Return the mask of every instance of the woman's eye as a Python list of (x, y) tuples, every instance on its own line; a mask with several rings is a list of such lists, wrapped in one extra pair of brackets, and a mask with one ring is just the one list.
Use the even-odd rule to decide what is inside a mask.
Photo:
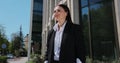
[(60, 10), (56, 10), (59, 12), (60, 12)]
[(60, 10), (55, 10), (54, 13), (56, 12), (60, 12)]

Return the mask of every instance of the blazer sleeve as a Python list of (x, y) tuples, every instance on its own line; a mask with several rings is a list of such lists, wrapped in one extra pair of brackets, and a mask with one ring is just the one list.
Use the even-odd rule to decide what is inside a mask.
[(49, 43), (50, 37), (53, 31), (54, 30), (50, 30), (49, 32), (48, 30), (47, 40), (47, 44), (46, 45), (47, 49), (45, 53), (45, 60), (48, 60), (48, 52), (49, 48), (47, 47), (49, 47)]
[(76, 56), (78, 58), (83, 62), (81, 63), (85, 63), (85, 59), (86, 61), (85, 56), (85, 52), (86, 54), (85, 49), (85, 44), (83, 40), (82, 30), (81, 29), (80, 25), (76, 25), (74, 26), (75, 32), (75, 37), (76, 37), (75, 41), (76, 39), (75, 44)]

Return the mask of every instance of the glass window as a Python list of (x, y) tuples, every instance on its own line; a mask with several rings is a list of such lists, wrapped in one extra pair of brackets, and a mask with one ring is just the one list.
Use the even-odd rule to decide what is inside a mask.
[(33, 31), (37, 32), (41, 32), (42, 27), (40, 27), (42, 26), (38, 24), (40, 23), (33, 23), (32, 28), (33, 26)]
[(37, 11), (42, 11), (43, 6), (44, 5), (38, 2), (35, 2), (34, 5), (33, 9)]
[(91, 4), (102, 1), (103, 0), (88, 0), (90, 1), (90, 5)]
[(33, 14), (33, 20), (36, 21), (41, 21), (42, 19), (42, 15), (39, 15)]
[(88, 7), (84, 7), (86, 8), (82, 8), (82, 16), (87, 15), (88, 17)]
[(81, 6), (83, 7), (87, 5), (88, 5), (88, 0), (81, 0)]
[(41, 42), (41, 34), (37, 32), (32, 32), (32, 39), (35, 43), (35, 40), (37, 42)]
[(89, 28), (88, 23), (89, 25), (88, 20), (88, 7), (86, 7), (82, 9), (82, 19), (83, 31), (84, 39), (87, 51), (86, 49), (87, 56), (89, 56), (90, 51), (89, 53), (90, 49), (89, 43), (90, 45), (89, 40)]
[(101, 6), (101, 4), (96, 4), (89, 7), (91, 8), (89, 9), (94, 10), (98, 10)]
[(34, 2), (38, 2), (43, 3), (43, 0), (34, 0)]
[(34, 14), (42, 16), (42, 11), (34, 11), (33, 10)]
[(113, 17), (112, 8), (112, 6), (110, 5), (108, 6), (107, 4), (109, 3), (104, 4), (100, 3), (102, 4), (97, 4), (90, 6), (91, 20), (91, 30), (92, 36), (91, 34), (92, 39), (93, 55), (94, 61), (100, 60), (101, 61), (105, 61), (103, 60), (110, 61), (115, 59), (115, 53), (114, 49), (116, 48), (114, 48), (115, 42), (114, 27)]
[[(112, 5), (112, 1), (110, 0), (80, 0), (81, 1), (79, 5), (83, 7), (80, 7), (81, 17), (80, 15), (81, 20), (80, 23), (82, 24), (82, 28), (84, 36), (84, 40), (86, 44), (86, 49), (87, 53), (86, 57), (87, 57), (86, 59), (87, 63), (90, 63), (89, 60), (93, 59), (92, 63), (101, 63), (105, 62), (106, 63), (110, 63), (116, 60), (117, 59), (119, 58), (117, 57), (119, 52), (115, 49), (117, 49), (116, 46), (117, 48), (116, 42), (118, 42), (114, 39), (116, 39), (115, 35), (116, 31), (114, 28), (115, 28), (115, 22), (113, 18), (114, 18), (114, 12), (112, 7), (115, 7), (113, 6)], [(89, 1), (90, 4), (88, 6), (88, 1)]]

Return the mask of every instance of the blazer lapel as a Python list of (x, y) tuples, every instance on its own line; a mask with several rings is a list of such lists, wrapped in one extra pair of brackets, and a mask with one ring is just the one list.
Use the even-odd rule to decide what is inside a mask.
[(61, 48), (60, 53), (61, 55), (62, 47), (63, 47), (65, 42), (66, 42), (66, 36), (67, 38), (69, 31), (70, 33), (70, 30), (72, 23), (67, 22), (64, 29), (62, 37), (61, 46), (60, 50)]
[(53, 31), (50, 38), (50, 57), (49, 61), (51, 62), (52, 59), (53, 61), (54, 49), (54, 43), (55, 33), (56, 33), (53, 29)]
[(50, 42), (51, 47), (52, 51), (54, 49), (53, 46), (54, 48), (54, 43), (55, 33), (57, 32), (53, 31)]

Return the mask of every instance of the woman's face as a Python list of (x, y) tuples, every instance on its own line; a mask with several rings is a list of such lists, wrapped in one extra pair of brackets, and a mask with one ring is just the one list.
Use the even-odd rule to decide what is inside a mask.
[(65, 21), (67, 15), (67, 11), (66, 13), (65, 11), (62, 7), (58, 6), (57, 5), (54, 9), (54, 14), (53, 12), (54, 19), (58, 21), (59, 23), (59, 21), (63, 21), (64, 20)]

